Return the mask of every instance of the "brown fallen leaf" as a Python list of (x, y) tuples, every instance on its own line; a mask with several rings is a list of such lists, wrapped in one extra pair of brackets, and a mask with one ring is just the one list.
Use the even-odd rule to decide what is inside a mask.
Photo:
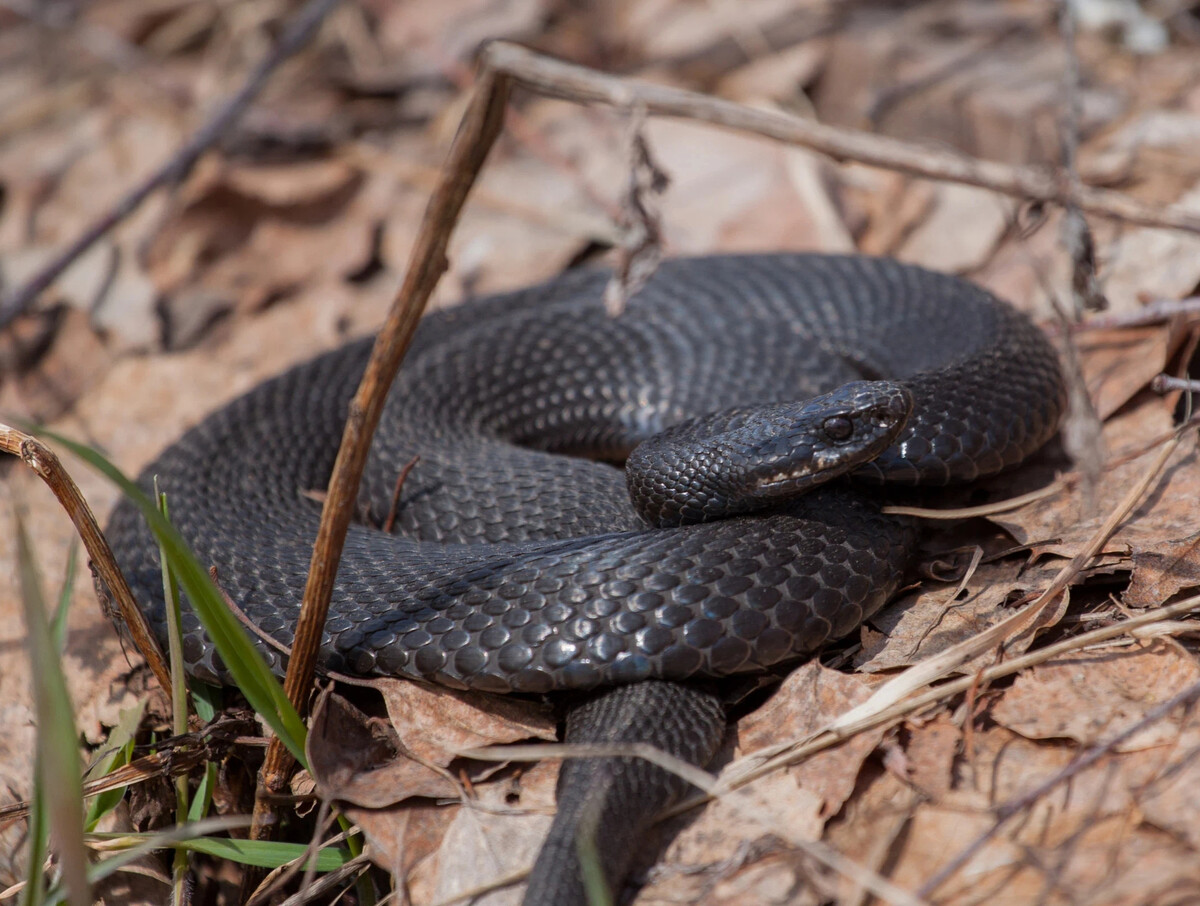
[(909, 740), (904, 748), (908, 769), (907, 778), (916, 790), (936, 802), (949, 793), (955, 783), (953, 765), (963, 746), (963, 732), (958, 723), (946, 713), (940, 713), (922, 724), (912, 720), (907, 722)]
[[(1023, 569), (1020, 562), (1007, 558), (1001, 562), (982, 564), (969, 579), (964, 589), (959, 592), (959, 583), (939, 584), (926, 581), (917, 589), (891, 603), (869, 622), (883, 634), (872, 633), (855, 660), (859, 670), (870, 674), (910, 666), (975, 635), (1011, 615), (1012, 611), (1006, 604), (1046, 588), (1062, 565), (1052, 561)], [(961, 672), (969, 672), (991, 663), (992, 654), (962, 666)], [(1033, 638), (1024, 636), (1020, 642), (1005, 647), (1008, 653), (1019, 653), (1027, 648)], [(1063, 611), (1067, 602), (1061, 601), (1057, 609)]]
[[(737, 744), (742, 752), (753, 754), (757, 750), (806, 736), (822, 728), (833, 718), (868, 698), (873, 688), (865, 678), (826, 668), (814, 659), (793, 671), (765, 704), (741, 720), (737, 726)], [(882, 738), (882, 730), (855, 735), (836, 747), (817, 754), (788, 769), (788, 773), (800, 788), (818, 798), (822, 819), (836, 813), (853, 790), (861, 767)]]
[(1161, 326), (1090, 331), (1078, 335), (1076, 341), (1089, 395), (1101, 420), (1110, 417), (1148, 385), (1151, 380), (1165, 369), (1177, 339), (1172, 343), (1172, 332)]
[[(557, 763), (539, 763), (515, 779), (476, 785), (474, 798), (453, 812), (436, 851), (418, 865), (406, 878), (414, 902), (440, 903), (531, 866), (552, 820)], [(523, 888), (510, 886), (474, 901), (495, 906), (519, 903)]]
[(1139, 753), (1142, 771), (1130, 770), (1130, 787), (1139, 808), (1146, 821), (1184, 840), (1194, 848), (1200, 846), (1200, 830), (1196, 822), (1197, 809), (1200, 805), (1200, 727), (1193, 712), (1186, 717), (1183, 725), (1158, 749)]
[(311, 771), (319, 793), (323, 798), (351, 803), (376, 810), (413, 797), (433, 798), (459, 797), (461, 788), (446, 772), (421, 763), (405, 753), (394, 733), (377, 719), (371, 719), (339, 694), (326, 694), (317, 702), (306, 747)]
[[(1083, 513), (1084, 503), (1077, 493), (1041, 500), (1016, 510), (988, 518), (1008, 531), (1019, 543), (1033, 545), (1036, 551), (1071, 557), (1079, 552), (1126, 493), (1143, 477), (1155, 451), (1146, 449), (1147, 442), (1164, 436), (1172, 429), (1171, 414), (1161, 399), (1145, 395), (1125, 407), (1104, 424), (1104, 439), (1117, 466), (1105, 470), (1092, 511)], [(1159, 480), (1106, 545), (1103, 552), (1127, 559), (1138, 551), (1153, 550), (1165, 540), (1183, 538), (1195, 530), (1194, 502), (1200, 494), (1200, 461), (1197, 457), (1194, 440), (1186, 436)], [(1124, 462), (1124, 453), (1146, 453)]]
[(1156, 549), (1138, 551), (1133, 556), (1134, 569), (1129, 586), (1122, 596), (1122, 600), (1128, 607), (1141, 608), (1162, 604), (1180, 591), (1200, 586), (1200, 531), (1182, 539), (1161, 542)]
[[(998, 723), (1030, 739), (1070, 738), (1088, 746), (1115, 735), (1142, 718), (1146, 712), (1200, 678), (1200, 666), (1174, 642), (1160, 639), (1130, 647), (1075, 652), (1022, 673), (989, 712)], [(1178, 728), (1168, 721), (1145, 728), (1118, 748), (1122, 752), (1160, 745), (1178, 735)]]
[[(406, 750), (394, 726), (368, 717), (337, 694), (327, 694), (315, 708), (308, 746), (311, 771), (321, 796), (344, 802), (346, 813), (371, 840), (370, 856), (377, 864), (416, 885), (432, 883), (436, 901), (529, 865), (549, 825), (557, 763), (549, 763), (495, 782), (471, 785), (469, 796), (445, 767), (454, 757), (447, 745), (487, 745), (555, 731), (535, 708), (531, 719), (519, 703), (476, 694), (455, 693), (402, 680), (380, 680), (392, 715), (400, 715), (399, 728), (423, 750), (440, 760), (435, 765)], [(467, 807), (450, 809), (424, 804), (413, 799), (447, 799)], [(494, 705), (494, 715), (478, 705)]]
[(228, 164), (221, 169), (218, 183), (236, 195), (273, 209), (288, 217), (308, 219), (324, 216), (323, 209), (328, 205), (339, 206), (347, 192), (352, 192), (358, 185), (362, 173), (344, 160), (333, 159), (301, 162), (280, 165)]
[[(1148, 296), (1159, 298), (1179, 298), (1192, 293), (1200, 282), (1200, 236), (1149, 229), (1139, 229), (1129, 232), (1113, 244), (1108, 256), (1110, 260), (1105, 282), (1105, 293), (1123, 304), (1119, 310), (1128, 310), (1135, 307), (1138, 299)], [(1200, 211), (1200, 182), (1181, 196), (1175, 195), (1178, 201), (1170, 207)]]
[(1013, 203), (986, 191), (967, 186), (946, 184), (937, 186), (933, 194), (932, 209), (923, 217), (896, 252), (896, 258), (954, 274), (976, 269), (989, 259), (993, 250), (1007, 230), (1012, 215)]
[[(843, 809), (828, 825), (825, 841), (853, 857), (860, 864), (892, 877), (891, 861), (909, 827), (913, 811), (920, 799), (919, 793), (891, 772), (883, 771), (864, 775), (856, 792)], [(834, 878), (833, 895), (825, 900), (841, 903), (857, 903), (870, 902), (865, 896), (865, 892), (851, 876)]]
[(557, 739), (557, 726), (547, 707), (534, 702), (507, 696), (492, 696), (475, 692), (464, 692), (400, 679), (376, 678), (368, 682), (383, 695), (392, 725), (404, 747), (418, 758), (442, 767), (450, 764), (460, 751), (530, 739), (553, 741)]
[(827, 42), (817, 39), (801, 42), (777, 52), (763, 55), (732, 71), (720, 79), (713, 89), (714, 94), (744, 103), (759, 103), (766, 101), (787, 103), (818, 77), (824, 65), (827, 52)]

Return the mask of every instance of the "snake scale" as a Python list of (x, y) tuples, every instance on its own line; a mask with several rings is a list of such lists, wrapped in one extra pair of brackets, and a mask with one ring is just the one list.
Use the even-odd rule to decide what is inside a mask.
[[(1052, 346), (1026, 318), (973, 284), (893, 261), (858, 256), (771, 254), (668, 260), (615, 319), (602, 306), (606, 273), (576, 270), (542, 285), (470, 302), (425, 317), (390, 395), (360, 490), (360, 517), (346, 541), (322, 652), (324, 666), (341, 672), (406, 676), (459, 688), (536, 694), (573, 690), (581, 695), (568, 720), (568, 740), (650, 740), (700, 765), (712, 757), (724, 726), (719, 704), (698, 682), (795, 661), (856, 627), (894, 595), (913, 555), (918, 531), (911, 521), (881, 514), (870, 486), (962, 484), (1016, 465), (1054, 435), (1065, 407), (1065, 390)], [(349, 404), (371, 348), (358, 340), (272, 379), (201, 422), (144, 471), (143, 484), (157, 474), (177, 526), (257, 626), (285, 645), (290, 643), (320, 512), (308, 493), (325, 489)], [(537, 866), (526, 903), (582, 902), (576, 844), (579, 822), (591, 822), (608, 884), (619, 884), (635, 852), (634, 831), (681, 789), (658, 769), (636, 760), (584, 759), (563, 768), (558, 819)], [(156, 546), (132, 506), (121, 503), (107, 533), (140, 603), (161, 635), (165, 629)], [(185, 612), (185, 658), (194, 676), (219, 682), (224, 670), (194, 615)], [(382, 533), (399, 473), (419, 456), (403, 486), (393, 533)], [(799, 497), (828, 465), (851, 475)], [(869, 453), (853, 452), (862, 432), (883, 430)], [(834, 391), (820, 410), (800, 401)], [(873, 408), (851, 411), (859, 397), (871, 397)], [(737, 477), (732, 491), (713, 472)], [(281, 656), (259, 643), (276, 669)], [(611, 464), (629, 459), (629, 478)]]

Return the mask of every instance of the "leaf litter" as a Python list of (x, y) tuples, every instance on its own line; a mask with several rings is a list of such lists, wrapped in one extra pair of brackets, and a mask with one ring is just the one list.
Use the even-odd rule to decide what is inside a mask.
[[(101, 444), (132, 472), (184, 427), (272, 372), (377, 324), (406, 259), (421, 209), (461, 106), (472, 43), (460, 23), (477, 22), (479, 36), (513, 35), (604, 70), (641, 74), (1003, 161), (1043, 165), (1056, 159), (1061, 50), (1051, 3), (959, 3), (843, 11), (823, 2), (760, 2), (744, 17), (682, 3), (613, 3), (607, 15), (554, 2), (346, 5), (223, 150), (119, 227), (6, 335), (0, 411), (39, 418)], [(863, 902), (862, 878), (823, 866), (791, 841), (820, 841), (911, 892), (995, 824), (1000, 812), (1197, 680), (1194, 634), (1180, 614), (1157, 637), (1118, 636), (974, 686), (835, 745), (751, 784), (759, 820), (747, 820), (744, 804), (720, 800), (671, 821), (679, 836), (647, 859), (639, 902)], [(1074, 333), (1110, 460), (1094, 501), (1083, 501), (1063, 455), (1051, 450), (1024, 475), (995, 480), (974, 496), (1001, 500), (1061, 471), (1066, 490), (1024, 508), (932, 532), (930, 558), (976, 544), (984, 560), (964, 582), (923, 579), (823, 662), (800, 668), (733, 729), (714, 771), (818, 732), (896, 675), (1008, 618), (1082, 550), (1153, 459), (1150, 442), (1171, 432), (1174, 402), (1147, 391), (1152, 376), (1179, 368), (1196, 321), (1180, 317), (1165, 325)], [(689, 123), (650, 118), (645, 140), (672, 183), (660, 202), (668, 255), (769, 247), (875, 251), (970, 275), (1048, 321), (1050, 296), (1069, 297), (1070, 268), (1058, 246), (1058, 221), (976, 189), (935, 184)], [(33, 60), (0, 69), (0, 96), (26, 99), (0, 115), (0, 258), (6, 287), (14, 285), (167, 154), (264, 41), (263, 21), (165, 0), (152, 11), (116, 1), (91, 4), (78, 24), (108, 31), (136, 53), (122, 64), (78, 52), (49, 79)], [(372, 715), (314, 734), (314, 753), (342, 766), (332, 793), (353, 800), (384, 865), (406, 879), (414, 902), (438, 902), (529, 865), (553, 803), (554, 762), (489, 767), (457, 757), (460, 750), (554, 735), (547, 716), (394, 683)], [(937, 902), (1187, 903), (1200, 893), (1196, 715), (1186, 708), (1144, 727), (1023, 809), (927, 898)], [(535, 141), (505, 133), (455, 238), (439, 302), (541, 279), (607, 245), (628, 178), (623, 118), (548, 100), (522, 99), (517, 110)], [(1200, 64), (1182, 31), (1164, 51), (1142, 61), (1092, 32), (1079, 41), (1086, 82), (1079, 166), (1145, 201), (1193, 205), (1196, 158), (1184, 137), (1200, 106)], [(961, 676), (1165, 604), (1200, 585), (1195, 513), (1200, 477), (1193, 440), (1185, 437), (1156, 483), (1041, 625), (950, 670)], [(1200, 278), (1194, 236), (1096, 222), (1101, 282), (1117, 313), (1196, 291)], [(124, 656), (80, 581), (66, 663), (85, 734), (95, 739), (130, 695)], [(4, 522), (21, 500), (40, 559), (53, 564), (71, 535), (53, 504), (24, 472), (9, 471), (0, 498)], [(0, 664), (5, 739), (27, 736), (28, 706), (19, 622), (12, 618)], [(17, 799), (28, 792), (30, 745), (6, 748), (0, 774)], [(0, 12), (0, 53), (17, 60), (31, 23)], [(11, 570), (0, 569), (0, 614), (16, 613)], [(113, 493), (80, 472), (88, 499), (103, 512)], [(1028, 65), (997, 89), (1017, 47)], [(11, 540), (0, 531), (0, 560), (13, 563)]]

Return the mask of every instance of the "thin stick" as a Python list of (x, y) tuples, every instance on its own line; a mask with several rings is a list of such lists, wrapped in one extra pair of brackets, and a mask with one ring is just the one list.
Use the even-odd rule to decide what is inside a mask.
[(414, 455), (401, 470), (396, 481), (388, 513), (382, 528), (383, 533), (389, 534), (393, 532), (399, 508), (399, 504), (404, 484), (412, 470), (420, 460), (419, 455)]
[(1190, 296), (1182, 299), (1157, 299), (1132, 312), (1110, 313), (1093, 316), (1071, 325), (1070, 329), (1072, 333), (1077, 333), (1098, 330), (1147, 326), (1163, 322), (1175, 317), (1200, 313), (1200, 296)]
[(1011, 166), (865, 132), (834, 127), (779, 112), (756, 109), (698, 93), (643, 81), (606, 75), (587, 68), (565, 63), (505, 42), (493, 42), (484, 50), (483, 63), (511, 76), (517, 82), (542, 94), (578, 102), (594, 102), (627, 109), (640, 104), (650, 114), (684, 117), (807, 147), (838, 161), (853, 161), (926, 178), (976, 186), (1025, 200), (1044, 203), (1072, 204), (1086, 212), (1139, 225), (1200, 233), (1200, 215), (1148, 205), (1117, 192), (1083, 186), (1072, 188), (1050, 170)]
[[(443, 170), (442, 178), (426, 209), (404, 281), (376, 341), (364, 375), (351, 406), (327, 492), (284, 686), (286, 695), (301, 714), (305, 712), (340, 555), (353, 513), (360, 479), (387, 394), (429, 298), (447, 264), (446, 249), (465, 200), (501, 128), (509, 85), (508, 78), (485, 71), (481, 74)], [(293, 761), (287, 749), (274, 738), (260, 773), (260, 786), (254, 812), (253, 838), (263, 838), (273, 821), (269, 798), (285, 788)]]
[(239, 91), (226, 101), (168, 161), (120, 200), (114, 208), (97, 219), (74, 241), (20, 287), (0, 300), (0, 330), (7, 326), (31, 305), (67, 268), (96, 242), (140, 207), (145, 200), (161, 187), (178, 182), (186, 177), (200, 157), (236, 123), (263, 88), (271, 75), (282, 63), (305, 46), (326, 16), (341, 0), (311, 0), (288, 27), (270, 54), (258, 64)]
[(172, 687), (170, 672), (161, 648), (143, 613), (137, 606), (131, 591), (91, 510), (78, 487), (52, 450), (33, 437), (9, 426), (0, 423), (0, 450), (18, 457), (46, 483), (72, 521), (94, 567), (116, 606), (135, 646), (148, 663), (165, 695), (169, 698)]
[(1170, 375), (1160, 374), (1153, 378), (1149, 386), (1153, 392), (1163, 394), (1174, 391), (1194, 392), (1200, 392), (1200, 380), (1185, 378), (1178, 378)]
[(1067, 484), (1066, 480), (1059, 480), (1045, 487), (1020, 496), (973, 507), (964, 507), (945, 509), (896, 505), (887, 505), (882, 508), (882, 513), (896, 515), (908, 515), (933, 520), (952, 520), (982, 517), (1007, 512), (1060, 493)]

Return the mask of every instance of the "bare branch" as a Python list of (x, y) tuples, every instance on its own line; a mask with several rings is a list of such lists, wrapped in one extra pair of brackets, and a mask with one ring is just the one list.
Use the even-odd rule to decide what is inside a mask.
[(1148, 205), (1120, 193), (1091, 187), (1065, 185), (1053, 171), (988, 161), (861, 131), (838, 128), (776, 111), (762, 110), (686, 90), (607, 75), (583, 67), (558, 61), (506, 42), (494, 42), (484, 50), (484, 64), (511, 76), (515, 81), (539, 93), (578, 102), (594, 102), (625, 109), (641, 104), (650, 114), (684, 117), (807, 147), (838, 161), (853, 161), (925, 178), (972, 185), (1037, 203), (1073, 204), (1085, 212), (1140, 225), (1200, 233), (1200, 215)]

